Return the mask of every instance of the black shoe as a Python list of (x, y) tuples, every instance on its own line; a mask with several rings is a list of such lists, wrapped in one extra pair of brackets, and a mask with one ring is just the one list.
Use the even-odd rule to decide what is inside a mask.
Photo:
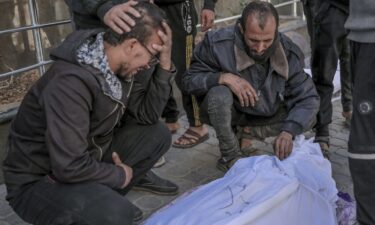
[(221, 157), (217, 162), (216, 167), (220, 170), (225, 173), (226, 172), (234, 165), (237, 161), (238, 160), (244, 157), (245, 156), (237, 156), (237, 157), (230, 159), (229, 159), (225, 157)]
[(133, 204), (134, 210), (134, 215), (133, 222), (138, 222), (142, 220), (143, 218), (143, 214), (142, 210)]
[(151, 170), (146, 173), (146, 174), (138, 183), (134, 185), (133, 190), (139, 190), (146, 191), (157, 194), (162, 195), (176, 195), (178, 192), (178, 186), (175, 184), (169, 181), (158, 176), (153, 172)]

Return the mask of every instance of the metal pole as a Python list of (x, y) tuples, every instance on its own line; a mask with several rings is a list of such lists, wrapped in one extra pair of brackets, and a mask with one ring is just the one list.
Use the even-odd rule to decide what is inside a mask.
[[(43, 52), (42, 41), (40, 35), (40, 29), (32, 29), (32, 31), (34, 39), (35, 48), (38, 64), (42, 63), (44, 61)], [(36, 4), (34, 4), (34, 0), (29, 0), (29, 10), (31, 18), (32, 26), (37, 26), (39, 22), (38, 20), (37, 22), (36, 11), (37, 13)], [(40, 66), (39, 69), (39, 76), (40, 76), (45, 73), (45, 68), (44, 66)]]
[(54, 61), (51, 60), (47, 60), (49, 61), (44, 61), (40, 63), (34, 64), (33, 65), (24, 67), (16, 70), (12, 70), (12, 71), (0, 74), (0, 78), (5, 78), (9, 76), (13, 76), (17, 74), (31, 70), (37, 68), (50, 64)]
[(33, 26), (29, 25), (31, 26), (18, 27), (10, 29), (0, 31), (0, 35), (7, 34), (9, 34), (17, 32), (28, 31), (28, 30), (44, 28), (53, 26), (66, 24), (71, 23), (71, 20), (61, 20), (63, 21), (58, 21), (44, 24), (40, 24)]
[(296, 17), (297, 17), (298, 12), (297, 11), (297, 3), (298, 5), (297, 1), (294, 1), (293, 6), (293, 16)]

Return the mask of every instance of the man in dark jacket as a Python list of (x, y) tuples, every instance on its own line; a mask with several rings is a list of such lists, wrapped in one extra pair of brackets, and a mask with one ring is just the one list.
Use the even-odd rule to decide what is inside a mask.
[(222, 170), (227, 170), (242, 155), (238, 141), (232, 127), (238, 126), (243, 127), (247, 136), (253, 138), (263, 138), (277, 135), (274, 146), (275, 153), (281, 160), (291, 154), (293, 137), (310, 128), (313, 124), (319, 104), (319, 99), (313, 83), (309, 76), (303, 72), (303, 55), (296, 45), (289, 39), (277, 31), (278, 19), (278, 13), (271, 3), (255, 1), (246, 6), (239, 21), (235, 26), (214, 31), (207, 33), (203, 41), (195, 49), (191, 66), (183, 79), (184, 89), (188, 93), (200, 96), (202, 117), (215, 128), (222, 157), (218, 160), (217, 167)]
[[(172, 59), (176, 66), (177, 72), (175, 80), (178, 87), (181, 89), (181, 79), (189, 65), (194, 45), (194, 38), (197, 31), (196, 26), (198, 23), (197, 14), (193, 0), (154, 0), (153, 2), (160, 7), (166, 13), (169, 20), (173, 34)], [(134, 23), (129, 15), (139, 16), (132, 8), (136, 3), (136, 1), (120, 0), (108, 0), (104, 1), (98, 0), (81, 0), (77, 1), (69, 0), (65, 0), (73, 12), (73, 18), (76, 29), (84, 29), (108, 26), (120, 33), (124, 31), (129, 31)], [(179, 148), (185, 148), (192, 147), (208, 139), (208, 130), (201, 122), (199, 116), (199, 109), (195, 97), (182, 92), (182, 101), (190, 126), (183, 136), (177, 139), (173, 146)], [(175, 133), (179, 127), (178, 120), (179, 113), (175, 98), (171, 95), (165, 108), (162, 115), (171, 133)], [(206, 31), (213, 26), (214, 18), (214, 9), (216, 0), (205, 0), (200, 17), (202, 26), (202, 31)], [(145, 71), (143, 76), (138, 76), (136, 82), (147, 84), (147, 79), (149, 71)]]
[[(109, 27), (119, 34), (126, 32), (130, 32), (135, 23), (134, 18), (140, 17), (140, 15), (134, 7), (137, 5), (137, 1), (117, 0), (108, 0), (104, 1), (98, 0), (82, 0), (76, 1), (66, 0), (66, 2), (72, 11), (76, 30), (86, 29), (105, 28)], [(177, 195), (178, 187), (174, 184), (158, 178), (152, 171), (149, 171), (144, 178), (139, 181), (133, 188), (144, 191), (148, 191), (153, 193), (167, 195)], [(141, 102), (139, 98), (132, 97), (135, 93), (129, 97), (132, 102), (131, 106), (127, 108), (127, 114), (135, 118), (140, 123), (150, 124), (154, 122), (147, 119), (143, 114), (147, 114), (149, 112), (142, 110), (134, 110)], [(155, 70), (152, 66), (146, 70), (142, 70), (135, 78), (133, 92), (144, 89), (149, 85), (150, 79)], [(175, 99), (171, 95), (166, 105), (171, 105), (171, 97), (173, 101)], [(166, 106), (162, 112), (165, 113), (170, 107)], [(142, 2), (150, 2), (149, 0), (145, 0)], [(178, 111), (177, 110), (176, 119), (177, 120)], [(172, 54), (173, 52), (173, 45), (172, 47)]]
[(340, 70), (341, 92), (342, 114), (346, 121), (346, 123), (349, 127), (352, 113), (352, 82), (349, 70), (349, 43), (346, 37), (348, 33), (344, 26), (346, 20), (349, 12), (349, 0), (303, 0), (304, 11), (306, 16), (307, 26), (311, 41), (311, 69), (314, 83), (320, 97), (320, 108), (317, 117), (315, 141), (319, 143), (325, 156), (329, 158), (329, 125), (332, 120), (332, 96), (334, 88), (333, 81), (337, 68), (338, 61), (339, 59)]
[[(120, 35), (111, 30), (104, 32), (98, 30), (78, 31), (73, 33), (51, 55), (56, 61), (26, 95), (12, 124), (7, 145), (7, 154), (4, 163), (4, 175), (8, 193), (7, 198), (11, 206), (22, 219), (33, 224), (112, 224), (133, 224), (134, 214), (134, 206), (117, 192), (125, 195), (153, 165), (170, 147), (171, 137), (167, 127), (157, 121), (171, 92), (171, 81), (175, 72), (171, 59), (171, 31), (161, 10), (151, 3), (140, 3), (135, 7), (142, 17), (134, 18), (136, 23), (131, 32), (126, 32)], [(141, 70), (156, 66), (149, 85), (142, 90), (132, 91), (133, 85), (133, 76)], [(133, 107), (133, 111), (146, 121), (154, 124), (141, 124), (132, 117), (126, 117), (125, 110), (129, 107)], [(133, 99), (139, 99), (139, 103), (135, 109), (129, 96), (134, 93)]]

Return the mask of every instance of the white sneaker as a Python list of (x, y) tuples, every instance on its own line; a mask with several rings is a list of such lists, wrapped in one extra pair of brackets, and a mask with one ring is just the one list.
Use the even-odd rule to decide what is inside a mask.
[(164, 156), (160, 157), (158, 161), (154, 164), (153, 168), (158, 168), (162, 166), (166, 163), (166, 160)]

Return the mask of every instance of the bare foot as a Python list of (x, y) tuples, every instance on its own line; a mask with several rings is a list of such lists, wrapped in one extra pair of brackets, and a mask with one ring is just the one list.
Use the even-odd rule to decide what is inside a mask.
[(347, 111), (349, 112), (342, 112), (342, 116), (344, 117), (345, 121), (346, 122), (344, 122), (347, 127), (350, 127), (351, 125), (352, 111)]
[(352, 111), (347, 111), (349, 112), (342, 112), (342, 116), (346, 119), (351, 119), (352, 115)]
[[(246, 149), (251, 147), (252, 145), (252, 140), (249, 138), (243, 137), (242, 136), (240, 145), (241, 149)], [(249, 127), (243, 127), (243, 133), (248, 134), (250, 133), (250, 129), (252, 128)]]
[(241, 138), (241, 142), (240, 145), (241, 149), (243, 149), (250, 148), (252, 145), (252, 140), (248, 138)]
[(167, 127), (172, 134), (175, 134), (180, 127), (180, 124), (178, 122), (178, 121), (174, 123), (165, 123)]

